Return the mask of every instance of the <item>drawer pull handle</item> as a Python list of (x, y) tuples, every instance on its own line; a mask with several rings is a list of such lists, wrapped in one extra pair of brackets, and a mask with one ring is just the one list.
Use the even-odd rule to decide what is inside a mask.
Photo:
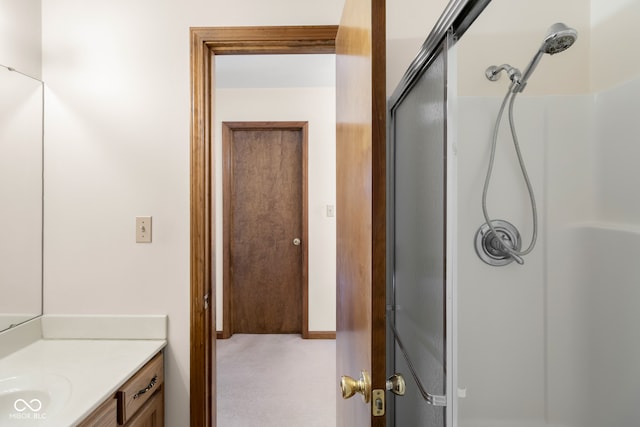
[(138, 398), (153, 388), (157, 382), (157, 375), (155, 375), (151, 380), (149, 384), (146, 388), (139, 390), (133, 397), (134, 400)]

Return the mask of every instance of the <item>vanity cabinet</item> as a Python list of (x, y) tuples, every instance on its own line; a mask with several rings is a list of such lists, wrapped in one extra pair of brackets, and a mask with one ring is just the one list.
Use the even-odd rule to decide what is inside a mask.
[(114, 396), (101, 404), (97, 409), (78, 425), (78, 427), (118, 427), (117, 420), (117, 400)]
[(100, 405), (96, 410), (80, 423), (78, 427), (164, 427), (164, 365), (162, 351), (150, 361), (123, 384), (115, 394)]

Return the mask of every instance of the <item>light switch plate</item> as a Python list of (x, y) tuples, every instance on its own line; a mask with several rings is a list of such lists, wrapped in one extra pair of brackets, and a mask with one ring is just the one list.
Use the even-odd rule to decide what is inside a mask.
[(326, 205), (326, 216), (329, 217), (334, 217), (335, 215), (335, 205), (329, 205)]
[(151, 243), (152, 239), (152, 216), (137, 216), (136, 219), (136, 243)]

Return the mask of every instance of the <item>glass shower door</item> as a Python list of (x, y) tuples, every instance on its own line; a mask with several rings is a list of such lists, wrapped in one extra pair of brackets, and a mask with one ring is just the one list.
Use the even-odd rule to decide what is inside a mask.
[(443, 427), (447, 424), (446, 408), (447, 404), (447, 284), (448, 277), (447, 256), (447, 136), (446, 128), (447, 94), (447, 43), (444, 42), (412, 86), (400, 100), (391, 106), (391, 128), (390, 151), (392, 160), (390, 180), (391, 204), (390, 208), (392, 277), (389, 291), (388, 320), (389, 353), (390, 359), (389, 374), (398, 373), (405, 377), (406, 389), (404, 396), (395, 396), (390, 403), (389, 425)]

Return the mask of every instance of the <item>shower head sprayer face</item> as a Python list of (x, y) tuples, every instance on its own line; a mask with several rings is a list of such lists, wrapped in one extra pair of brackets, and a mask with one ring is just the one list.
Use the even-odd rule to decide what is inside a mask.
[(556, 23), (549, 28), (548, 33), (544, 40), (543, 44), (540, 50), (551, 55), (562, 52), (573, 45), (577, 38), (577, 31), (574, 29), (567, 26), (563, 23)]

